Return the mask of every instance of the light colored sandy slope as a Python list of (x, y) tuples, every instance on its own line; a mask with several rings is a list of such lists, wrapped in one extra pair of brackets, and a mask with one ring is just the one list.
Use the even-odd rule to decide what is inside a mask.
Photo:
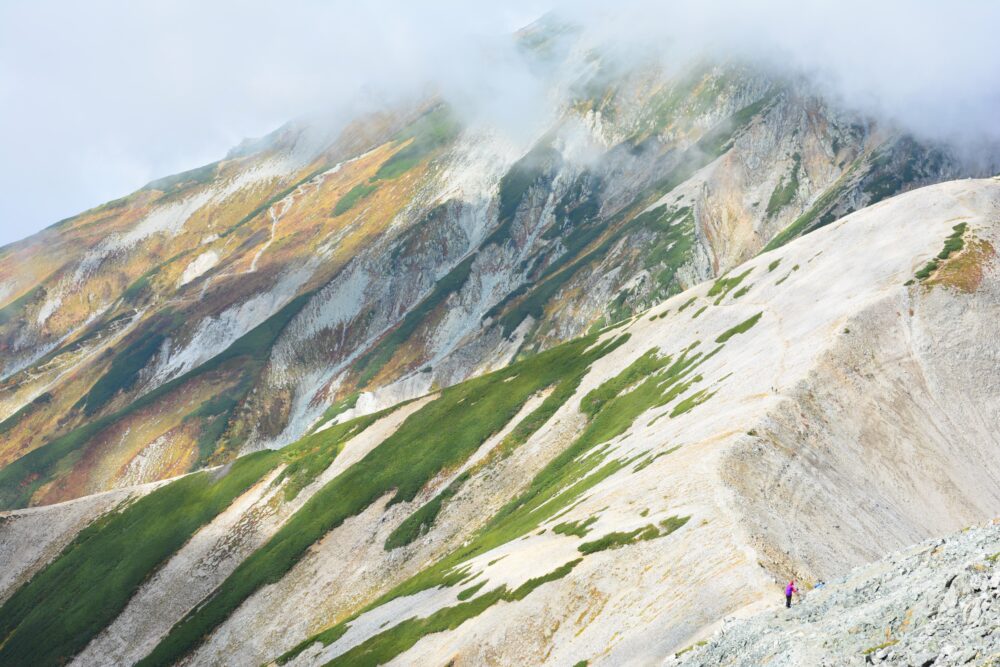
[[(988, 267), (982, 285), (971, 295), (944, 288), (903, 285), (940, 247), (956, 222), (967, 221), (972, 235), (998, 243), (1000, 182), (962, 181), (924, 189), (861, 212), (732, 272), (752, 271), (742, 283), (753, 287), (737, 301), (730, 296), (692, 320), (704, 298), (678, 314), (679, 305), (709, 289), (705, 284), (653, 310), (672, 314), (652, 322), (644, 315), (625, 329), (633, 336), (626, 345), (597, 363), (579, 393), (589, 390), (654, 345), (673, 353), (697, 339), (706, 344), (722, 331), (761, 311), (762, 320), (698, 370), (719, 392), (705, 404), (675, 418), (648, 423), (671, 406), (642, 417), (615, 443), (619, 457), (682, 446), (636, 474), (629, 467), (596, 486), (587, 499), (559, 520), (601, 517), (584, 540), (637, 527), (674, 514), (692, 515), (691, 521), (673, 536), (589, 556), (567, 577), (539, 588), (521, 603), (500, 603), (454, 631), (428, 636), (397, 660), (398, 664), (571, 664), (583, 659), (606, 664), (654, 664), (730, 612), (774, 598), (773, 572), (828, 576), (901, 545), (1000, 511), (996, 436), (988, 432), (999, 416), (994, 335), (1000, 301), (995, 273)], [(504, 582), (513, 587), (575, 558), (578, 539), (548, 532), (506, 545), (477, 559), (489, 589)], [(456, 603), (456, 590), (450, 590), (392, 602), (395, 621)], [(379, 628), (363, 615), (356, 625), (367, 632), (349, 633), (325, 649), (302, 654), (302, 664), (321, 663), (349, 649)], [(810, 414), (812, 402), (835, 413)], [(378, 608), (369, 614), (385, 621)]]

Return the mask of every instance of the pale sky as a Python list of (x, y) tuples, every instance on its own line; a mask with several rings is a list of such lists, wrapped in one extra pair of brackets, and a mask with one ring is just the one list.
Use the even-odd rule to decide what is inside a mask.
[(157, 3), (116, 0), (0, 0), (0, 245), (21, 238), (59, 220), (137, 189), (152, 179), (217, 160), (244, 137), (263, 135), (290, 119), (318, 111), (336, 117), (434, 84), (503, 114), (529, 108), (544, 86), (515, 57), (509, 35), (554, 6), (624, 52), (658, 51), (667, 59), (671, 49), (716, 51), (762, 59), (815, 77), (846, 104), (889, 117), (915, 132), (975, 144), (1000, 138), (1000, 4), (991, 0), (880, 0), (757, 1), (689, 0), (507, 0), (501, 3), (464, 0), (370, 0), (363, 2), (304, 0), (175, 0)]

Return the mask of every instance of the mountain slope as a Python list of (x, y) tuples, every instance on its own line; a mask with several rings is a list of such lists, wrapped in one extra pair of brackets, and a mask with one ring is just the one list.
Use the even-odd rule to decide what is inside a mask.
[[(125, 505), (117, 493), (4, 515), (0, 546), (26, 560), (0, 593), (0, 662), (42, 656), (48, 661), (108, 662), (256, 664), (276, 660), (293, 664), (397, 664), (647, 663), (665, 659), (724, 616), (773, 600), (777, 578), (828, 579), (873, 556), (998, 514), (997, 436), (991, 427), (1000, 415), (992, 335), (1000, 305), (994, 248), (1000, 235), (1000, 180), (949, 182), (880, 202), (697, 286), (615, 326), (402, 405), (326, 427), (280, 451), (266, 451), (158, 487), (133, 490), (142, 498)], [(149, 546), (114, 559), (100, 558), (123, 540)], [(79, 562), (112, 569), (116, 577), (75, 575)], [(73, 608), (53, 626), (51, 609)], [(67, 541), (70, 547), (49, 564), (45, 559)], [(87, 517), (107, 513), (78, 534)], [(52, 545), (33, 550), (25, 541)]]
[(531, 140), (513, 141), (496, 128), (462, 124), (447, 107), (434, 101), (357, 121), (332, 139), (311, 124), (292, 125), (203, 168), (155, 182), (133, 195), (79, 215), (0, 253), (0, 507), (37, 505), (166, 478), (263, 448), (287, 445), (334, 416), (366, 414), (505, 365), (520, 354), (543, 350), (641, 310), (837, 216), (915, 186), (975, 172), (945, 152), (824, 101), (806, 82), (781, 81), (744, 65), (695, 64), (672, 76), (652, 68), (620, 68), (612, 59), (572, 41), (563, 51), (544, 48), (551, 26), (543, 25), (519, 37), (566, 97), (549, 125)]

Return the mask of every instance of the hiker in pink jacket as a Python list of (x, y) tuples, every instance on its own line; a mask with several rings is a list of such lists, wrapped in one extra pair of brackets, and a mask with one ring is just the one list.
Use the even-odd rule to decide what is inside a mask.
[(792, 595), (798, 593), (794, 580), (791, 580), (785, 588), (786, 608), (790, 608), (791, 605)]

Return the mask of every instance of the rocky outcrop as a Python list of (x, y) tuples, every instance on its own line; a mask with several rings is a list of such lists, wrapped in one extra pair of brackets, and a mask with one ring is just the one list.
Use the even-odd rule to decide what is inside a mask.
[(785, 609), (780, 587), (776, 586), (774, 596), (782, 608), (742, 619), (726, 619), (711, 637), (691, 645), (663, 663), (664, 667), (753, 666), (792, 666), (889, 665), (903, 667), (943, 667), (957, 665), (994, 665), (1000, 663), (1000, 519), (943, 538), (931, 539), (803, 591), (790, 609)]

